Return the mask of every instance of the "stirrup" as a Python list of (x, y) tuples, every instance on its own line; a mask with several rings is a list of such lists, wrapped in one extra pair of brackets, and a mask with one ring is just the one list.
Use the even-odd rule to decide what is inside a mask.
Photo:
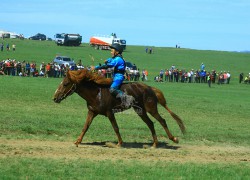
[(134, 103), (135, 100), (134, 97), (126, 94), (124, 94), (121, 99), (123, 105), (127, 108), (131, 107)]

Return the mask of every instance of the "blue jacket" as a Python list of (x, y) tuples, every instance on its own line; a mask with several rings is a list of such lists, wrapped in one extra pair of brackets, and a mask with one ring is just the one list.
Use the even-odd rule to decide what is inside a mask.
[(116, 57), (107, 59), (107, 61), (105, 65), (100, 66), (96, 66), (95, 69), (105, 69), (114, 67), (114, 70), (125, 71), (125, 66), (126, 68), (125, 61), (121, 58), (123, 57), (117, 56)]
[(206, 76), (206, 72), (205, 71), (201, 71), (199, 74), (200, 77), (205, 77)]
[(111, 88), (118, 89), (124, 80), (124, 76), (123, 74), (125, 71), (126, 66), (125, 62), (122, 58), (121, 56), (115, 56), (117, 57), (107, 59), (106, 64), (101, 66), (96, 66), (95, 69), (105, 69), (114, 67), (114, 70), (113, 81), (111, 85)]

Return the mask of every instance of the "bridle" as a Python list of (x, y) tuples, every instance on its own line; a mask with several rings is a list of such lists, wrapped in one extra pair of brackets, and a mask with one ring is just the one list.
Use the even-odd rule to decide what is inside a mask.
[(75, 91), (77, 87), (77, 85), (76, 84), (72, 84), (71, 88), (59, 99), (62, 100), (67, 98), (65, 97), (72, 95)]

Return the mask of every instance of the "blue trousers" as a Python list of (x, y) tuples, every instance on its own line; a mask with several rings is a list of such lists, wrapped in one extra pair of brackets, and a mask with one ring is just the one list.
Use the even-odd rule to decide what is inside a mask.
[(121, 95), (125, 94), (123, 93), (124, 92), (120, 90), (120, 87), (123, 81), (124, 81), (124, 77), (123, 74), (118, 73), (114, 74), (114, 76), (113, 81), (110, 88), (110, 93), (114, 96), (116, 97), (118, 94)]

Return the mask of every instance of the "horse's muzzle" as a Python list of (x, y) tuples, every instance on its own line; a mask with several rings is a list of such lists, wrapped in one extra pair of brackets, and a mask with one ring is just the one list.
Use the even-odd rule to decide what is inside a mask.
[(56, 103), (60, 103), (62, 101), (60, 99), (56, 98), (55, 98), (52, 100)]

